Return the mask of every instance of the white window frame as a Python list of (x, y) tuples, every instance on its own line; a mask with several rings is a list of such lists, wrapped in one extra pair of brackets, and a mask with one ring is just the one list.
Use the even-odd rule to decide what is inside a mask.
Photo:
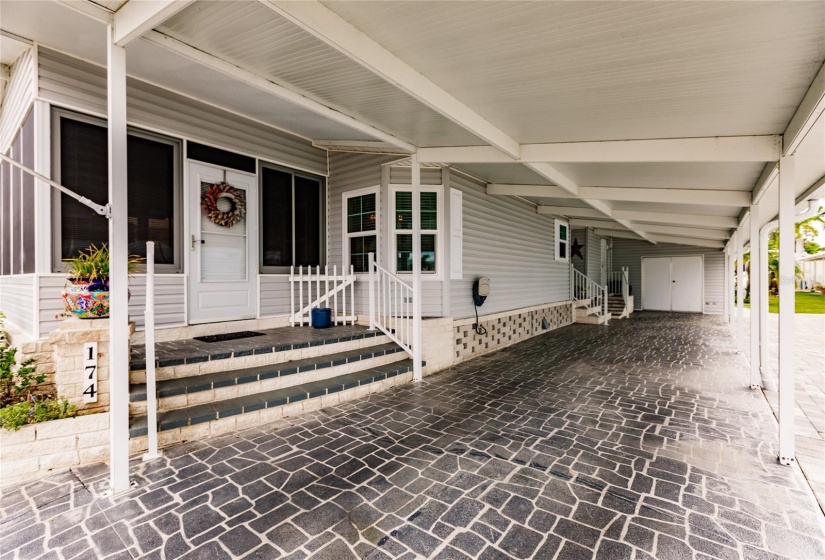
[[(341, 209), (342, 217), (342, 261), (344, 270), (349, 271), (350, 263), (350, 238), (355, 237), (364, 237), (374, 235), (376, 236), (376, 246), (375, 261), (380, 263), (381, 247), (381, 193), (380, 185), (363, 188), (342, 193), (342, 205)], [(370, 194), (375, 194), (376, 198), (376, 229), (371, 231), (348, 233), (348, 199), (362, 196)]]
[[(421, 185), (420, 192), (435, 192), (437, 196), (437, 230), (421, 230), (421, 235), (435, 235), (436, 259), (435, 272), (426, 272), (422, 270), (422, 281), (437, 281), (442, 279), (444, 274), (444, 218), (443, 185)], [(413, 234), (413, 229), (396, 229), (395, 225), (396, 205), (395, 207), (396, 192), (412, 192), (412, 186), (408, 184), (389, 184), (389, 215), (390, 223), (388, 228), (389, 234), (389, 242), (391, 261), (388, 268), (394, 273), (400, 276), (411, 275), (413, 272), (397, 271), (397, 234)]]
[[(570, 240), (571, 232), (569, 222), (565, 221), (566, 220), (555, 219), (554, 238), (554, 250), (555, 260), (559, 262), (570, 262)], [(565, 227), (567, 234), (567, 239), (563, 241), (560, 238), (560, 231), (562, 226)], [(561, 243), (565, 243), (566, 246), (565, 255), (563, 258), (560, 253)]]

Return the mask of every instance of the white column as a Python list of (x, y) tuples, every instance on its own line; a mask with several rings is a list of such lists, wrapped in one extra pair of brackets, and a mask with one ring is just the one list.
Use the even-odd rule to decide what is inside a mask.
[(128, 286), (127, 257), (128, 253), (127, 168), (126, 79), (125, 49), (114, 44), (114, 27), (110, 24), (108, 28), (107, 60), (108, 70), (108, 151), (109, 201), (111, 212), (109, 228), (110, 274), (110, 380), (110, 490), (115, 494), (129, 489), (129, 343)]
[(743, 258), (743, 239), (744, 235), (741, 230), (737, 230), (736, 241), (736, 340), (738, 348), (744, 352), (745, 348), (744, 339), (744, 321), (743, 317), (744, 307), (744, 286), (743, 277), (744, 273)]
[(751, 368), (750, 381), (750, 389), (757, 389), (761, 387), (760, 350), (760, 332), (759, 323), (760, 299), (762, 287), (761, 280), (761, 269), (762, 265), (761, 256), (761, 244), (760, 231), (761, 219), (758, 205), (751, 205), (750, 210), (750, 272), (749, 276), (750, 286), (750, 363)]
[(423, 375), (422, 368), (422, 321), (421, 317), (422, 309), (421, 258), (421, 222), (420, 218), (421, 196), (420, 166), (417, 155), (411, 155), (412, 170), (412, 204), (413, 228), (412, 232), (413, 238), (412, 259), (413, 265), (413, 347), (414, 381), (420, 381)]
[(730, 323), (731, 317), (730, 318), (729, 293), (729, 282), (731, 262), (730, 257), (730, 245), (728, 244), (725, 249), (724, 254), (724, 273), (723, 280), (724, 284), (723, 295), (723, 313), (725, 323)]
[(795, 448), (794, 443), (794, 316), (795, 309), (794, 248), (794, 210), (795, 204), (794, 179), (794, 156), (781, 157), (779, 176), (779, 362), (779, 462), (785, 466), (794, 463)]
[(727, 281), (728, 283), (727, 289), (728, 297), (728, 314), (731, 327), (730, 328), (734, 330), (735, 316), (735, 300), (734, 296), (735, 284), (735, 277), (734, 273), (735, 269), (735, 245), (738, 232), (734, 232), (733, 236), (729, 244), (729, 261), (727, 269), (728, 273)]
[(759, 272), (761, 289), (759, 296), (759, 325), (760, 347), (760, 364), (762, 376), (763, 387), (776, 392), (777, 388), (770, 373), (769, 350), (769, 274), (768, 265), (769, 261), (768, 244), (769, 235), (772, 228), (765, 226), (760, 232), (760, 259), (761, 267)]

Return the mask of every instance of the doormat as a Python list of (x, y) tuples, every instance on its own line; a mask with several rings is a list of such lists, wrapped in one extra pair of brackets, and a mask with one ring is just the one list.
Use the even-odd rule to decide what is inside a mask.
[(249, 331), (242, 331), (230, 333), (194, 337), (194, 340), (210, 343), (232, 340), (254, 337), (260, 336), (264, 336), (264, 333)]

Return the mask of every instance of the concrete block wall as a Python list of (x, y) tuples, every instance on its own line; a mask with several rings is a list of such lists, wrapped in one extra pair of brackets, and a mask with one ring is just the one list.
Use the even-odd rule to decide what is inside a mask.
[(31, 480), (47, 475), (54, 471), (80, 465), (93, 463), (107, 460), (109, 453), (109, 413), (101, 413), (23, 426), (17, 431), (0, 430), (0, 486), (4, 487), (19, 482)]

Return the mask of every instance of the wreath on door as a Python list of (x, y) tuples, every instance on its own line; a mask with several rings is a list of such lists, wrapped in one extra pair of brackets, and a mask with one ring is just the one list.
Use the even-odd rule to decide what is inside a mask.
[[(245, 194), (243, 190), (233, 187), (225, 182), (212, 184), (203, 192), (201, 202), (201, 207), (208, 218), (216, 225), (229, 228), (242, 220), (245, 215)], [(230, 208), (225, 211), (221, 211), (218, 207), (218, 201), (225, 198), (230, 204)]]

